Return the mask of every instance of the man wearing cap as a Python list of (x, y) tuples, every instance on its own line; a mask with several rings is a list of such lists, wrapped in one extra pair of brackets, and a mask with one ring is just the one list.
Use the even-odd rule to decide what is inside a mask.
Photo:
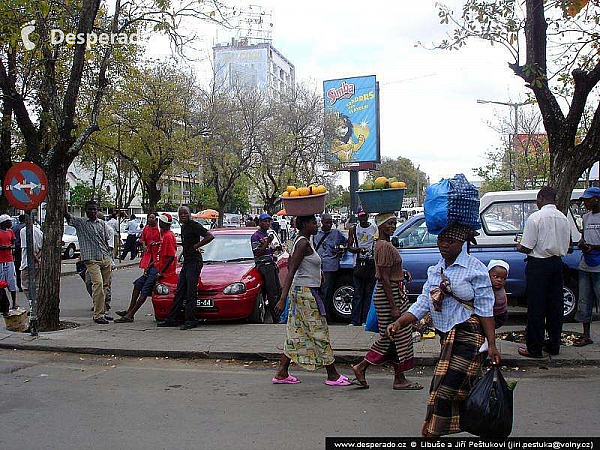
[[(526, 335), (526, 346), (518, 349), (520, 355), (532, 358), (542, 358), (542, 350), (546, 350), (552, 355), (558, 355), (561, 342), (563, 315), (563, 265), (561, 257), (567, 254), (570, 243), (570, 230), (567, 217), (555, 207), (556, 191), (548, 185), (538, 191), (536, 202), (539, 210), (531, 214), (526, 221), (521, 242), (517, 246), (518, 251), (527, 254), (526, 275), (527, 320)], [(545, 346), (544, 330), (548, 331), (549, 341)]]
[(578, 348), (593, 343), (590, 333), (590, 329), (593, 313), (593, 304), (600, 304), (600, 187), (590, 187), (585, 190), (581, 198), (588, 213), (583, 215), (583, 233), (578, 245), (582, 252), (582, 259), (579, 266), (579, 291), (578, 308), (575, 319), (583, 325), (583, 336), (572, 344)]
[(340, 261), (345, 249), (339, 247), (347, 244), (347, 238), (338, 230), (333, 228), (333, 221), (330, 214), (326, 213), (321, 216), (321, 230), (314, 236), (315, 249), (321, 258), (324, 277), (324, 282), (321, 288), (323, 299), (329, 320), (333, 307), (333, 296), (338, 274)]
[(105, 316), (105, 306), (106, 292), (110, 287), (111, 279), (112, 249), (112, 234), (107, 223), (98, 219), (98, 203), (92, 200), (85, 203), (86, 218), (75, 218), (65, 209), (64, 216), (69, 224), (76, 229), (80, 247), (80, 257), (92, 279), (92, 296), (94, 303), (93, 321), (98, 324), (109, 324)]
[(250, 238), (256, 266), (260, 273), (263, 279), (265, 289), (267, 294), (268, 308), (272, 317), (273, 323), (278, 323), (278, 316), (275, 311), (275, 306), (278, 302), (281, 291), (281, 286), (279, 278), (279, 270), (273, 255), (275, 249), (271, 245), (274, 238), (274, 234), (268, 232), (271, 226), (272, 217), (267, 213), (263, 213), (258, 217), (259, 228)]
[(189, 207), (185, 206), (181, 206), (178, 211), (179, 219), (182, 227), (181, 232), (183, 251), (183, 264), (179, 276), (176, 291), (171, 309), (165, 321), (156, 324), (160, 327), (173, 327), (178, 325), (180, 311), (185, 306), (185, 321), (181, 326), (182, 330), (194, 329), (197, 325), (196, 311), (197, 303), (197, 288), (202, 266), (201, 248), (213, 240), (214, 236), (199, 223), (191, 219), (191, 213)]
[(0, 215), (0, 280), (4, 280), (8, 284), (8, 288), (11, 294), (13, 310), (17, 307), (16, 298), (16, 292), (17, 288), (16, 281), (16, 276), (13, 253), (15, 246), (16, 237), (12, 229), (12, 220), (10, 216), (6, 214)]
[(368, 214), (359, 207), (358, 214), (358, 223), (349, 230), (348, 251), (358, 254), (353, 274), (354, 295), (352, 303), (352, 315), (350, 325), (359, 326), (365, 322), (370, 307), (373, 291), (375, 284), (375, 266), (373, 252), (374, 243), (378, 233), (377, 225), (369, 222)]
[(134, 281), (134, 289), (130, 305), (127, 311), (118, 311), (117, 314), (121, 316), (115, 323), (130, 323), (134, 321), (134, 315), (152, 293), (156, 283), (162, 276), (174, 274), (176, 269), (175, 259), (177, 248), (176, 240), (174, 234), (170, 229), (172, 222), (171, 214), (165, 213), (160, 215), (158, 220), (160, 231), (160, 242), (148, 244), (156, 249), (156, 252), (152, 252), (151, 255), (157, 255), (150, 259), (144, 271), (143, 275)]

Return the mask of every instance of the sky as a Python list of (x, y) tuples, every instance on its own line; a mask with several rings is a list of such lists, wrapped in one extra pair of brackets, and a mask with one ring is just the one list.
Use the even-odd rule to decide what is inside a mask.
[[(381, 155), (394, 158), (400, 156), (409, 158), (429, 176), (432, 183), (462, 172), (471, 180), (477, 179), (472, 169), (485, 164), (485, 152), (500, 145), (501, 137), (487, 125), (498, 114), (510, 115), (511, 107), (477, 103), (478, 99), (506, 102), (524, 101), (527, 90), (522, 80), (514, 75), (507, 65), (511, 58), (506, 50), (475, 39), (459, 51), (431, 50), (415, 44), (420, 41), (428, 47), (444, 38), (452, 28), (440, 25), (434, 0), (421, 0), (417, 2), (334, 0), (305, 0), (301, 2), (285, 0), (252, 0), (252, 4), (258, 5), (273, 13), (273, 45), (296, 67), (296, 80), (322, 89), (322, 80), (375, 74), (380, 84), (381, 138)], [(217, 35), (220, 42), (227, 41), (227, 31), (203, 27), (196, 30), (205, 36), (203, 43), (208, 56)], [(461, 10), (462, 1), (448, 0), (444, 3), (457, 11)], [(346, 173), (339, 178), (340, 184), (348, 185), (348, 177)], [(199, 70), (206, 70), (207, 60), (196, 63)], [(151, 45), (152, 51), (159, 52), (160, 46)], [(228, 3), (249, 6), (237, 0)]]

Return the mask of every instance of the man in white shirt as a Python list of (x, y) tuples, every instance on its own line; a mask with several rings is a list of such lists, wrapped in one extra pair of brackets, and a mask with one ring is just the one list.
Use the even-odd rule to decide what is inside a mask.
[[(28, 270), (27, 247), (26, 227), (24, 227), (20, 230), (21, 252), (21, 264), (19, 268), (21, 275), (22, 288), (25, 295), (30, 302), (29, 293), (29, 274)], [(43, 235), (42, 231), (37, 227), (33, 225), (33, 245), (34, 267), (34, 283), (38, 283), (39, 279), (39, 269), (41, 250), (42, 249)]]
[(124, 247), (123, 252), (121, 256), (121, 260), (125, 259), (125, 256), (129, 253), (131, 253), (131, 260), (135, 259), (137, 255), (137, 242), (139, 231), (139, 225), (134, 214), (131, 214), (130, 219), (127, 224), (127, 231), (128, 235)]
[[(565, 215), (555, 207), (556, 191), (546, 185), (538, 193), (536, 202), (539, 210), (531, 214), (525, 224), (522, 240), (517, 246), (518, 251), (527, 254), (526, 277), (527, 320), (526, 339), (527, 347), (518, 348), (519, 355), (534, 358), (542, 358), (542, 349), (553, 355), (558, 355), (561, 341), (563, 314), (563, 266), (561, 257), (568, 252), (571, 239), (569, 224)], [(544, 344), (544, 330), (548, 331), (549, 341)]]
[(106, 223), (111, 227), (114, 232), (113, 243), (113, 259), (115, 259), (119, 256), (116, 252), (118, 251), (118, 243), (117, 239), (119, 239), (119, 229), (118, 216), (116, 212), (112, 212), (110, 219)]

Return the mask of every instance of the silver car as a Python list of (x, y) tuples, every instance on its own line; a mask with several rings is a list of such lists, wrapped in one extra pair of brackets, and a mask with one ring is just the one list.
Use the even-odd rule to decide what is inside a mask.
[(77, 235), (76, 230), (73, 226), (68, 225), (64, 225), (63, 235), (62, 240), (62, 250), (64, 255), (66, 259), (71, 259), (75, 257), (75, 253), (80, 251), (80, 248)]

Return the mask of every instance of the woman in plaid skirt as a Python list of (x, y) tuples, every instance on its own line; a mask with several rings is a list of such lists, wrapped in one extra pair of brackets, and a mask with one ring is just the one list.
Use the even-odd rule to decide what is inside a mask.
[(460, 432), (460, 410), (480, 372), (483, 353), (479, 352), (486, 338), (488, 342), (488, 354), (493, 364), (499, 364), (501, 358), (495, 344), (493, 309), (494, 295), (486, 267), (478, 260), (467, 253), (463, 244), (474, 236), (475, 232), (467, 227), (459, 225), (453, 225), (446, 228), (438, 237), (438, 247), (442, 257), (437, 264), (428, 269), (428, 278), (418, 299), (399, 319), (387, 327), (388, 336), (393, 336), (408, 325), (430, 313), (437, 332), (440, 336), (441, 352), (430, 387), (426, 417), (421, 431), (424, 437), (434, 437)]

